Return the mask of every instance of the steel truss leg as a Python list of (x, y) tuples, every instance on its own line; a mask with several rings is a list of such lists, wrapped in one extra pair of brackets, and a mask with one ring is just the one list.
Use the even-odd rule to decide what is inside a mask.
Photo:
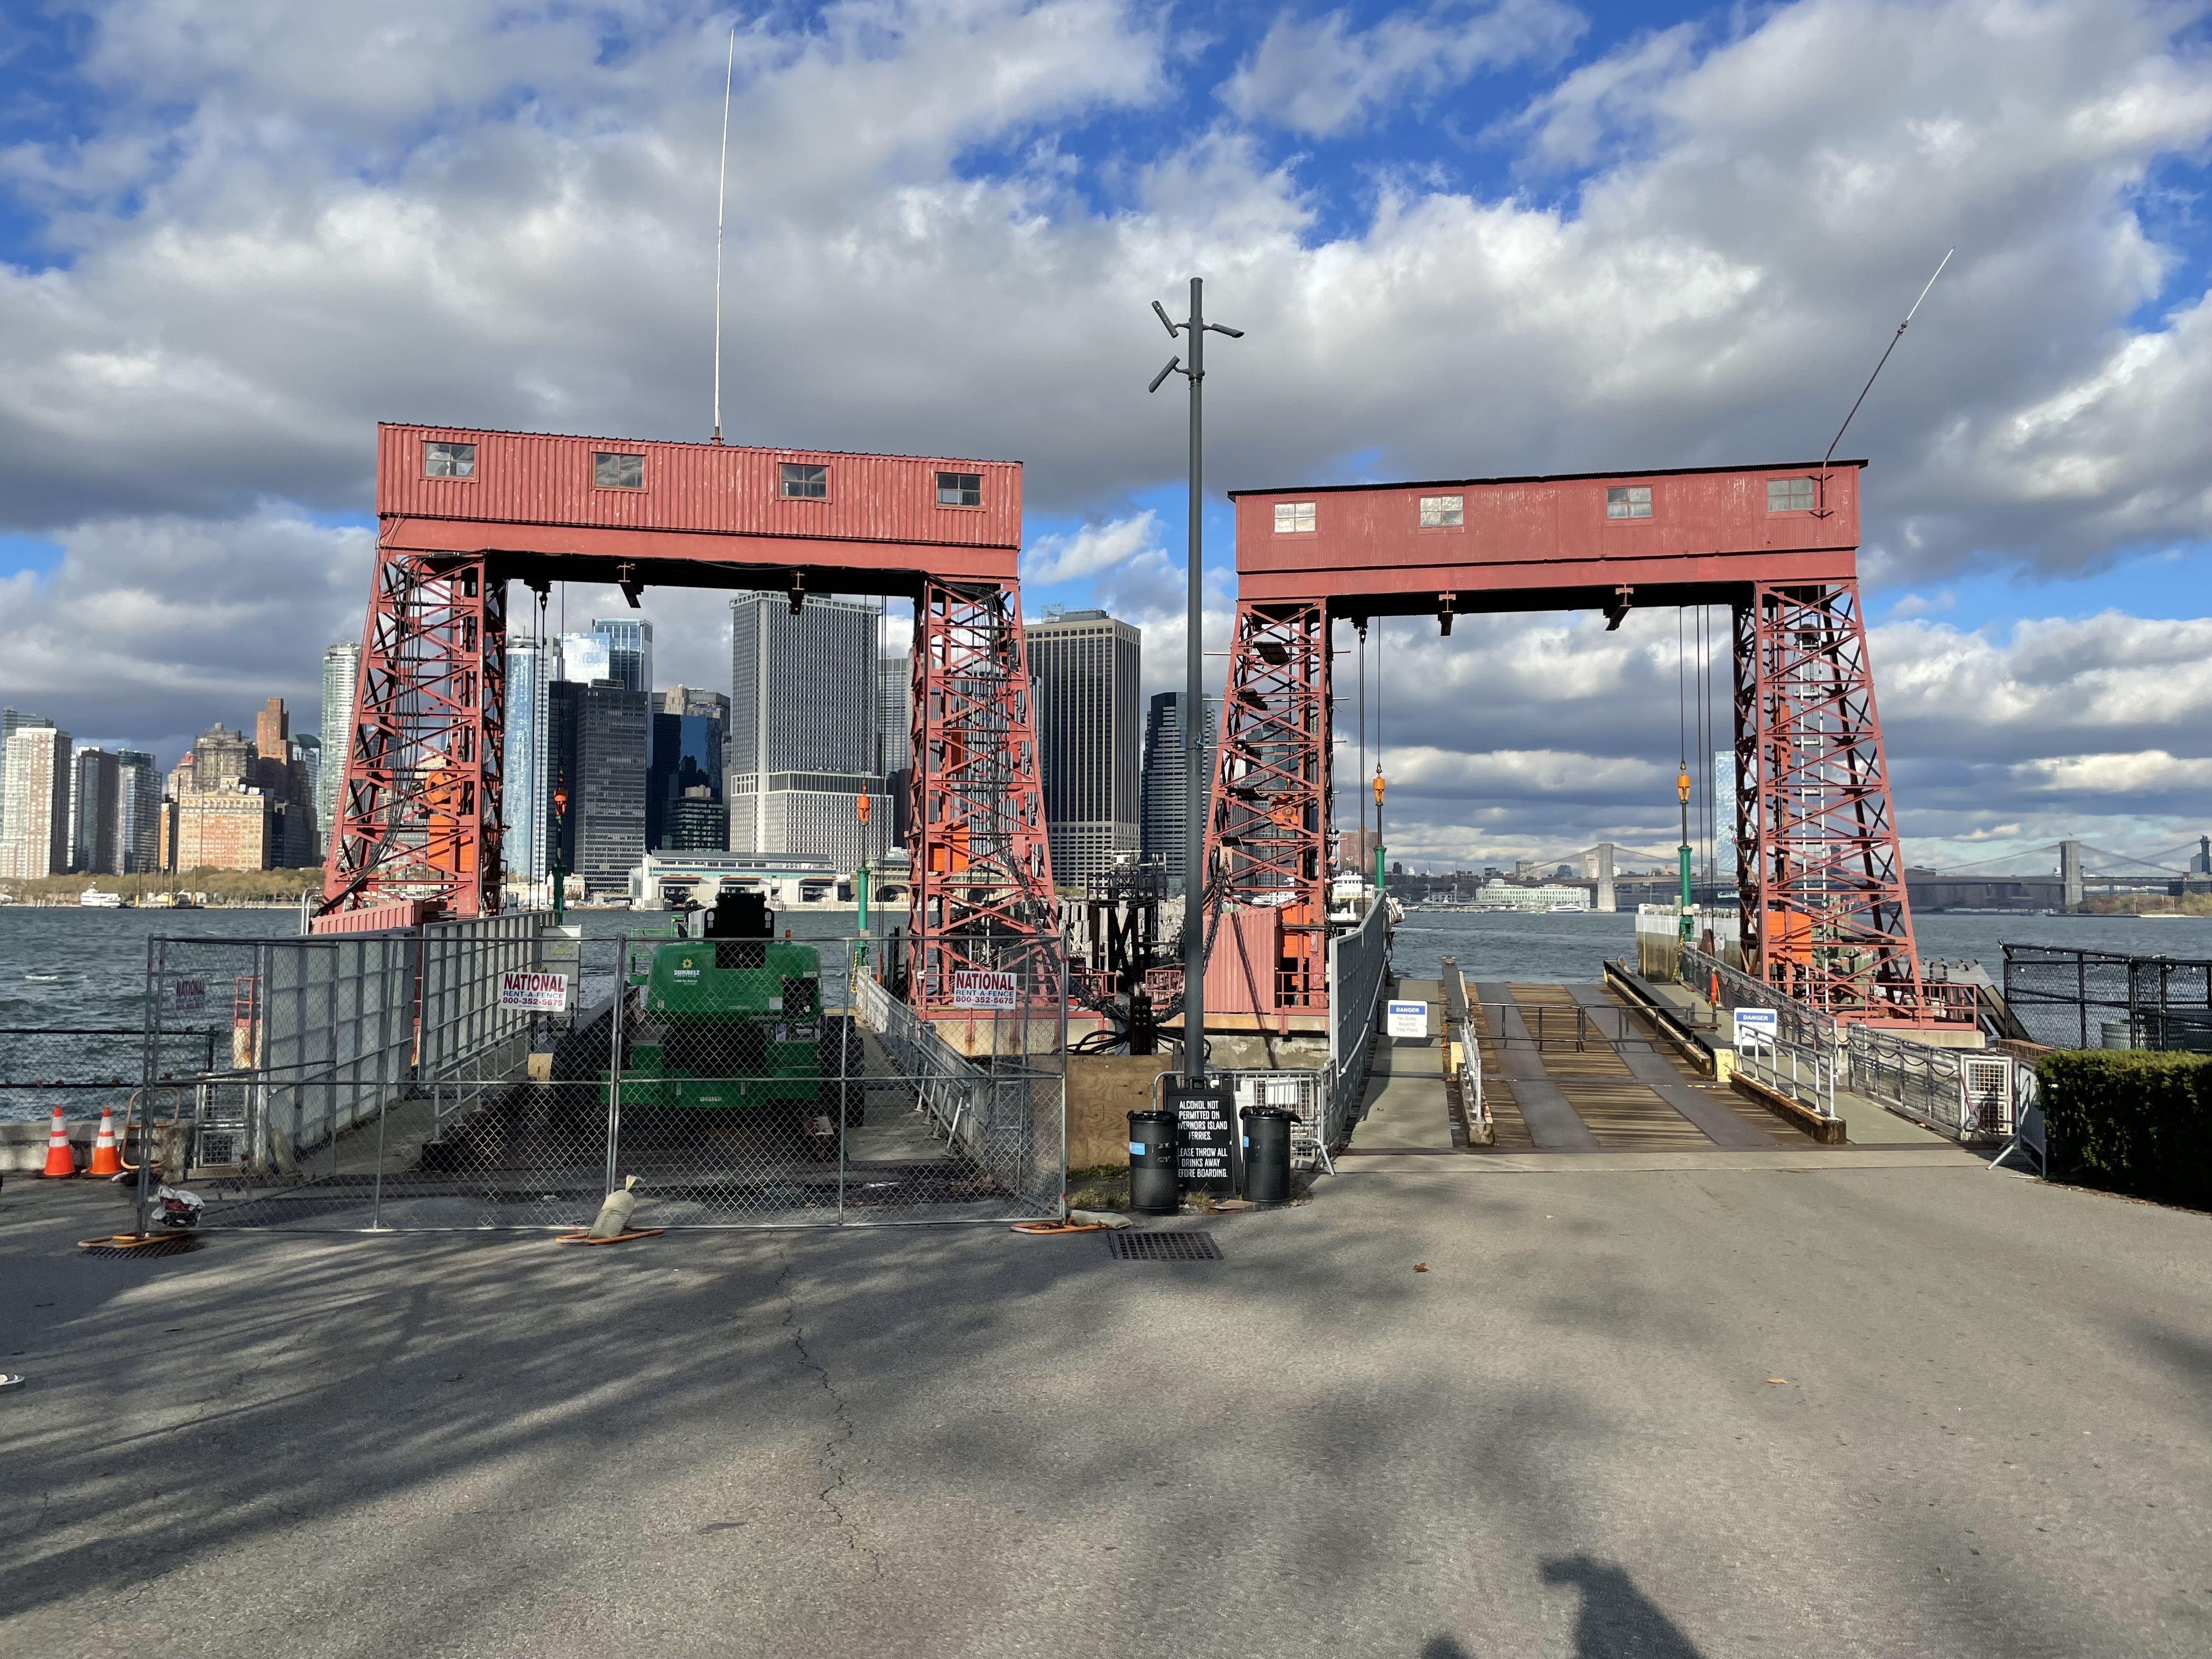
[(1856, 582), (1849, 580), (1808, 586), (1754, 584), (1749, 603), (1735, 610), (1738, 874), (1746, 957), (1765, 981), (1808, 1004), (1862, 1018), (1918, 1019), (1929, 1015), (1917, 962)]
[(325, 910), (359, 909), (408, 899), (432, 899), (457, 918), (497, 913), (500, 906), (506, 582), (489, 578), (482, 559), (430, 564), (380, 550), (325, 880)]
[(1045, 813), (1018, 591), (1013, 586), (932, 583), (917, 601), (912, 660), (914, 768), (911, 787), (911, 1004), (924, 1013), (953, 1009), (953, 972), (965, 969), (1012, 969), (1027, 972), (1030, 985), (1062, 987)]
[[(1285, 605), (1239, 603), (1208, 819), (1206, 890), (1212, 909), (1236, 912), (1263, 905), (1276, 908), (1283, 929), (1279, 955), (1258, 983), (1261, 1016), (1291, 1009), (1315, 1014), (1328, 1010), (1327, 927), (1331, 676), (1328, 617), (1321, 601)], [(1231, 1002), (1248, 1000), (1240, 977)]]

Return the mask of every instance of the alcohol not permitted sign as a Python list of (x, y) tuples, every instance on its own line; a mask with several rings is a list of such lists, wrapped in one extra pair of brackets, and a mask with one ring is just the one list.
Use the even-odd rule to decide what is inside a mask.
[(561, 974), (530, 971), (507, 971), (501, 975), (499, 1002), (500, 1007), (554, 1013), (565, 1012), (568, 1004), (568, 975)]
[(962, 1009), (1012, 1010), (1018, 1006), (1017, 974), (1005, 970), (955, 970), (952, 975), (952, 1006)]
[(1183, 1079), (1169, 1078), (1163, 1085), (1163, 1103), (1178, 1116), (1178, 1170), (1182, 1187), (1224, 1193), (1234, 1191), (1235, 1183), (1231, 1147), (1233, 1130), (1230, 1088), (1212, 1080), (1194, 1087)]

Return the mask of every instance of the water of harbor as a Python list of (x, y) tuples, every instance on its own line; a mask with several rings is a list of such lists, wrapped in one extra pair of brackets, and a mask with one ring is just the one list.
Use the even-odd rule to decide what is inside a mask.
[[(141, 1028), (149, 939), (157, 936), (229, 939), (297, 937), (296, 909), (107, 910), (19, 906), (0, 907), (0, 1033), (32, 1028)], [(1415, 908), (1397, 932), (1393, 962), (1401, 975), (1432, 976), (1449, 954), (1469, 980), (1567, 983), (1596, 981), (1604, 959), (1633, 957), (1632, 914), (1431, 913)], [(1916, 933), (1923, 959), (1978, 960), (1998, 974), (2006, 942), (2054, 945), (2143, 955), (2212, 959), (2212, 919), (2146, 920), (2130, 917), (1931, 915), (1916, 917)], [(609, 938), (668, 921), (667, 916), (597, 909), (571, 912), (587, 938)], [(778, 919), (799, 938), (834, 939), (854, 932), (854, 913), (788, 911)], [(26, 1097), (0, 1093), (0, 1118), (36, 1119), (51, 1108)]]

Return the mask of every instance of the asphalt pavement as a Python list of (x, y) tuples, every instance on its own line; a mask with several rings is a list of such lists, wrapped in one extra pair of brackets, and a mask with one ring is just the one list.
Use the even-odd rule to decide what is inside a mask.
[(0, 1194), (0, 1367), (31, 1379), (0, 1398), (0, 1656), (421, 1659), (866, 1656), (1360, 1656), (1362, 1659), (1547, 1659), (1551, 1656), (2196, 1656), (2212, 1650), (2212, 1219), (1994, 1174), (1973, 1161), (1796, 1158), (1688, 1166), (1587, 1155), (1354, 1160), (1302, 1208), (1212, 1219), (1220, 1262), (1122, 1263), (1098, 1237), (1024, 1238), (999, 1227), (675, 1236), (601, 1250), (518, 1235), (212, 1236), (193, 1254), (157, 1261), (87, 1259), (70, 1243), (118, 1219), (106, 1192), (11, 1178)]

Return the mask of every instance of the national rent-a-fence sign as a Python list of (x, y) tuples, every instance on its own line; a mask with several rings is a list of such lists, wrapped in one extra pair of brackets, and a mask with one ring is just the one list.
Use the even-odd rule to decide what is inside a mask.
[(567, 1011), (569, 977), (562, 974), (522, 970), (501, 972), (498, 1002), (501, 1007), (540, 1012), (558, 1013)]

